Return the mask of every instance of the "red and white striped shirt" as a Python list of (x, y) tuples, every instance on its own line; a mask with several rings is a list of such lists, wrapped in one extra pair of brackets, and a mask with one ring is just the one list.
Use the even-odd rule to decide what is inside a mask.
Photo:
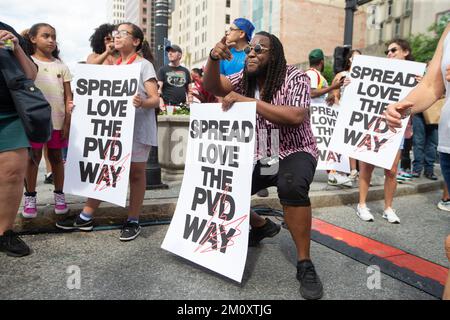
[[(291, 127), (275, 124), (269, 121), (257, 114), (257, 135), (256, 160), (272, 156), (277, 154), (275, 149), (278, 142), (279, 146), (278, 156), (282, 159), (296, 152), (306, 152), (312, 155), (316, 160), (318, 157), (318, 150), (314, 136), (311, 127), (309, 115), (298, 127)], [(310, 79), (304, 72), (294, 66), (287, 66), (286, 77), (284, 83), (276, 93), (272, 99), (271, 104), (278, 106), (291, 106), (305, 108), (309, 109), (311, 100), (310, 95)], [(241, 72), (228, 77), (232, 84), (234, 91), (243, 95), (243, 70)], [(279, 137), (279, 141), (271, 141), (273, 136), (278, 129)]]

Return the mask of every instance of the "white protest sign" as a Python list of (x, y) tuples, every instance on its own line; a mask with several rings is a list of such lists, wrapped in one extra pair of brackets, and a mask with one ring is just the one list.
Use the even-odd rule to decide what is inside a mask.
[(72, 115), (68, 155), (65, 167), (65, 174), (64, 192), (71, 194), (88, 197), (116, 204), (125, 208), (128, 188), (134, 126), (135, 108), (132, 102), (133, 96), (137, 94), (140, 78), (141, 63), (122, 66), (83, 65), (77, 65), (75, 70), (74, 93), (74, 109)]
[(348, 157), (346, 156), (329, 150), (329, 144), (335, 127), (339, 112), (340, 107), (336, 105), (331, 107), (325, 104), (312, 104), (310, 107), (312, 130), (316, 140), (319, 151), (319, 156), (317, 170), (334, 170), (341, 172), (350, 173), (350, 162)]
[(400, 146), (409, 118), (404, 119), (402, 129), (395, 133), (389, 130), (383, 113), (388, 105), (401, 100), (406, 97), (413, 88), (417, 85), (416, 76), (424, 74), (425, 64), (415, 62), (358, 55), (354, 58), (350, 74), (351, 83), (345, 90), (341, 104), (341, 109), (329, 147), (331, 151), (338, 152), (359, 160), (387, 169), (391, 169)]
[(256, 103), (236, 103), (228, 112), (223, 112), (221, 104), (196, 104), (191, 106), (191, 113), (184, 176), (176, 209), (166, 236), (162, 244), (162, 248), (236, 281), (241, 283), (247, 256), (251, 187), (256, 129)]

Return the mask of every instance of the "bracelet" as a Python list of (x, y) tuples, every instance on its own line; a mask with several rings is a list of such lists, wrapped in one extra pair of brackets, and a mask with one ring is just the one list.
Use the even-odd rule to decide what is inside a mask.
[(213, 49), (211, 49), (209, 56), (211, 60), (215, 61), (219, 61), (220, 59), (221, 58), (217, 58), (213, 57), (212, 52), (214, 51), (214, 47)]

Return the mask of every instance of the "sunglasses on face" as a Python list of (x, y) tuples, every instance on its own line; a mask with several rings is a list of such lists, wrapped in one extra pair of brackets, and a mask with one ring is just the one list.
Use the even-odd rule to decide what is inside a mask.
[(248, 55), (250, 54), (252, 50), (254, 50), (256, 54), (260, 54), (266, 51), (268, 51), (271, 49), (266, 48), (259, 44), (258, 44), (253, 47), (251, 46), (247, 46), (244, 50), (245, 54)]
[(393, 49), (389, 49), (385, 51), (385, 55), (388, 55), (391, 51), (391, 53), (395, 53), (398, 49), (399, 48), (391, 48)]
[(112, 32), (112, 36), (115, 38), (116, 37), (125, 37), (129, 35), (131, 35), (131, 33), (125, 30), (115, 30)]

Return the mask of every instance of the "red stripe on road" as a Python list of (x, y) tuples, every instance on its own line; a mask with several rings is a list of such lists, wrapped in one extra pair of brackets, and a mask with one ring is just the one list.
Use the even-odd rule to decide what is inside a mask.
[(445, 285), (449, 269), (442, 266), (416, 256), (399, 249), (350, 231), (331, 224), (319, 219), (313, 218), (312, 229), (316, 231), (340, 241), (344, 242), (350, 246), (360, 249), (367, 253), (384, 259), (400, 267), (408, 269), (421, 276), (432, 279), (444, 285)]

